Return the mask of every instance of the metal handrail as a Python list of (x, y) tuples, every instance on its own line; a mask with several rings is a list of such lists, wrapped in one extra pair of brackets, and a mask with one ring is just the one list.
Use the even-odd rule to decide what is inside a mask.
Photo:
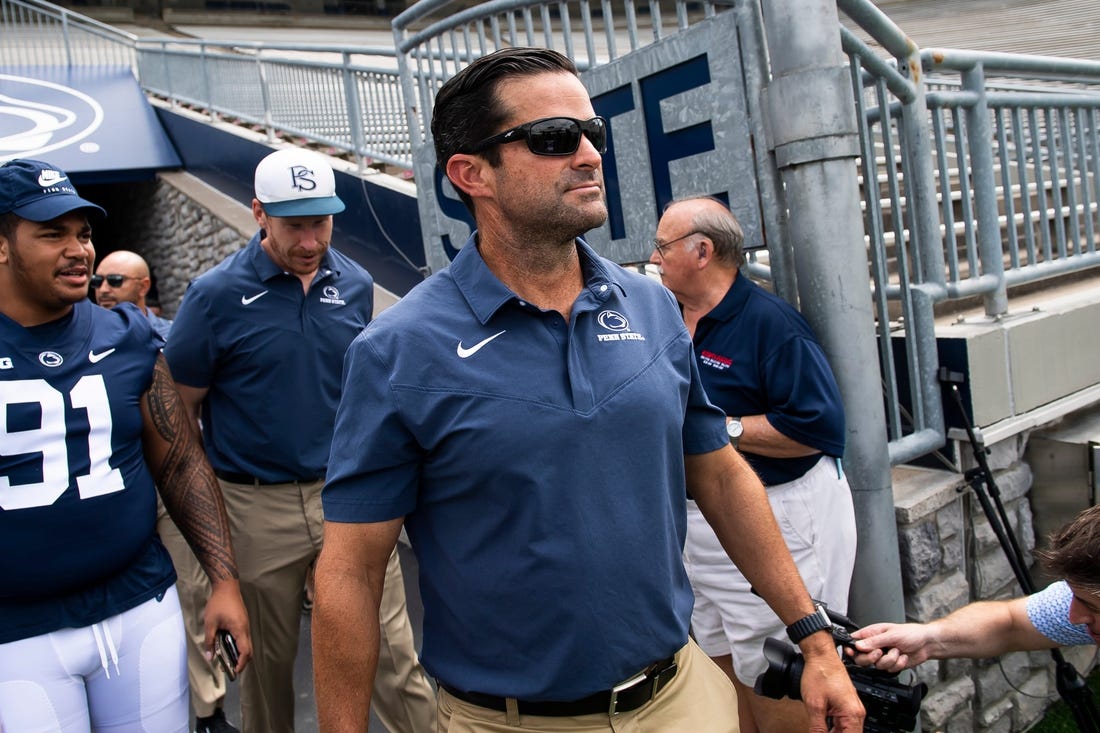
[[(142, 39), (135, 44), (142, 86), (146, 91), (175, 103), (195, 107), (211, 114), (262, 127), (270, 140), (283, 136), (302, 138), (327, 147), (330, 153), (347, 154), (357, 161), (361, 170), (378, 162), (405, 171), (412, 167), (411, 152), (404, 117), (394, 49), (374, 46), (277, 43), (232, 40), (218, 41), (166, 38)], [(311, 58), (291, 58), (289, 54), (310, 54)]]
[[(936, 378), (934, 314), (938, 302), (980, 297), (987, 315), (996, 319), (1008, 310), (1008, 287), (1099, 266), (1100, 209), (1100, 62), (1002, 53), (919, 48), (878, 9), (865, 0), (838, 0), (838, 6), (891, 55), (887, 59), (847, 29), (842, 29), (842, 45), (849, 58), (859, 114), (862, 151), (860, 163), (867, 241), (871, 257), (892, 459), (894, 463), (907, 461), (942, 443), (942, 422)], [(904, 353), (896, 355), (887, 345), (904, 332)], [(910, 392), (902, 396), (897, 373), (906, 372)]]
[[(0, 65), (13, 66), (48, 66), (105, 65), (134, 68), (133, 46), (136, 36), (43, 0), (0, 0), (0, 26), (4, 31), (0, 45)], [(53, 30), (62, 42), (60, 47), (40, 42)], [(31, 35), (20, 33), (24, 28), (34, 31)]]

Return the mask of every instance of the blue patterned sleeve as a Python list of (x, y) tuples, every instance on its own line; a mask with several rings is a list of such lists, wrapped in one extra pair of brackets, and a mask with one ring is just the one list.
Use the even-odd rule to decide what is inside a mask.
[(1028, 597), (1026, 608), (1029, 619), (1038, 631), (1053, 641), (1063, 646), (1095, 644), (1084, 625), (1071, 624), (1069, 620), (1069, 610), (1073, 595), (1066, 581), (1059, 581)]

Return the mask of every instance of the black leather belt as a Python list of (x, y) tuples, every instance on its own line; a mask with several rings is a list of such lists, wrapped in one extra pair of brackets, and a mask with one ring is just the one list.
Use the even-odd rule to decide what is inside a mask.
[[(638, 674), (610, 690), (599, 692), (577, 700), (565, 702), (517, 700), (518, 714), (555, 717), (568, 717), (603, 713), (613, 715), (634, 710), (649, 702), (673, 679), (677, 672), (677, 665), (672, 656), (654, 663)], [(507, 711), (506, 698), (479, 693), (458, 690), (439, 682), (441, 687), (456, 698), (475, 705), (503, 712)]]
[(272, 485), (290, 483), (308, 483), (323, 480), (323, 477), (318, 477), (275, 482), (262, 480), (254, 476), (242, 473), (223, 471), (215, 469), (214, 472), (216, 477), (230, 483), (246, 485)]

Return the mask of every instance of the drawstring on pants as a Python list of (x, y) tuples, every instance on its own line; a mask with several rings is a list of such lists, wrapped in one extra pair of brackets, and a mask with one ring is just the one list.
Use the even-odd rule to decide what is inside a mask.
[(106, 621), (91, 626), (101, 660), (101, 665), (106, 675), (107, 679), (111, 679), (108, 664), (108, 652), (115, 668), (116, 676), (120, 674), (118, 663), (118, 654)]

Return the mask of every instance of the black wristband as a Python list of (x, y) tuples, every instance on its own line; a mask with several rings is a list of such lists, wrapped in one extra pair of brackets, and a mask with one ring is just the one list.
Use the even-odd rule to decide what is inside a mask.
[(792, 643), (797, 644), (812, 634), (819, 631), (831, 629), (832, 624), (827, 615), (824, 605), (815, 603), (815, 612), (804, 617), (785, 628)]

